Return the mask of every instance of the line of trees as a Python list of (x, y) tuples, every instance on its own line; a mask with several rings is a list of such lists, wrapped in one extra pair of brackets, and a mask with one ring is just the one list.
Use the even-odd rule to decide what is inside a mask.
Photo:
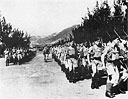
[(30, 44), (30, 35), (28, 35), (28, 34), (23, 32), (23, 31), (20, 30), (15, 28), (13, 29), (11, 24), (6, 22), (6, 21), (5, 17), (1, 17), (3, 18), (0, 17), (0, 38), (1, 45), (3, 45), (8, 48), (12, 48), (13, 47), (18, 48), (16, 47), (28, 48)]
[[(82, 17), (83, 21), (83, 22), (76, 28), (72, 31), (74, 36), (74, 41), (78, 43), (81, 43), (87, 41), (93, 41), (98, 38), (100, 38), (105, 42), (106, 42), (111, 39), (113, 39), (117, 37), (122, 38), (128, 36), (127, 27), (127, 21), (128, 9), (128, 5), (126, 1), (127, 0), (117, 0), (116, 2), (114, 1), (113, 12), (112, 10), (107, 1), (107, 0), (100, 5), (99, 4), (97, 0), (96, 5), (93, 11), (90, 11), (88, 7), (87, 9), (88, 9), (87, 17), (86, 15), (83, 19)], [(125, 11), (123, 11), (123, 8), (126, 7)]]

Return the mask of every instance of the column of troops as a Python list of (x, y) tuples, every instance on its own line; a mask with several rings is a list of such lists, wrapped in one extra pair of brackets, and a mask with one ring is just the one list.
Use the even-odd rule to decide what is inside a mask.
[(10, 62), (11, 63), (15, 65), (17, 64), (20, 65), (25, 62), (29, 61), (29, 59), (31, 59), (34, 55), (35, 57), (36, 52), (35, 48), (33, 51), (33, 49), (25, 48), (17, 47), (19, 48), (12, 47), (14, 48), (6, 48), (4, 52), (5, 62), (6, 66), (9, 66)]
[(72, 41), (73, 42), (69, 42), (62, 45), (56, 45), (51, 48), (53, 57), (57, 63), (61, 66), (61, 69), (64, 73), (65, 71), (66, 76), (69, 81), (74, 83), (80, 80), (86, 79), (90, 79), (92, 80), (91, 84), (91, 88), (94, 89), (99, 89), (100, 86), (104, 84), (106, 85), (106, 90), (105, 95), (110, 98), (116, 97), (114, 96), (117, 94), (121, 94), (119, 93), (125, 94), (127, 90), (128, 84), (127, 86), (128, 72), (128, 40), (126, 40), (117, 38), (115, 39), (110, 41), (106, 43), (103, 43), (102, 40), (98, 39), (95, 41), (90, 43), (86, 42), (85, 43), (77, 44)]

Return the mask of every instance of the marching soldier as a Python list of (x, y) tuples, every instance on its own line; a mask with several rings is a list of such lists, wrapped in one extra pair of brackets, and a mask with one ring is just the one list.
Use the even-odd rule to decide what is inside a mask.
[(83, 74), (84, 78), (89, 78), (87, 79), (91, 78), (91, 69), (89, 65), (88, 64), (87, 55), (88, 57), (88, 49), (89, 49), (87, 45), (88, 44), (84, 45), (83, 46), (82, 51), (83, 53), (82, 64), (84, 67), (84, 73)]
[(12, 52), (13, 63), (16, 64), (17, 64), (17, 56), (16, 49), (17, 48), (13, 47)]
[(70, 82), (74, 82), (75, 70), (75, 68), (77, 65), (76, 53), (75, 46), (73, 42), (70, 42), (68, 45), (66, 53), (66, 58), (67, 62), (66, 66), (67, 65), (66, 67), (70, 68), (69, 69), (68, 77)]
[(6, 66), (9, 66), (9, 49), (7, 47), (4, 52), (5, 56), (5, 60)]
[(43, 50), (44, 57), (44, 61), (47, 62), (49, 54), (49, 47), (47, 45)]
[(82, 50), (83, 54), (82, 63), (85, 68), (87, 65), (87, 60), (88, 50), (87, 46), (84, 46), (84, 44)]
[(127, 78), (128, 80), (128, 68), (127, 64), (128, 60), (128, 46), (126, 41), (125, 40), (121, 40), (123, 41), (119, 43), (120, 49), (121, 49), (120, 52), (121, 59), (119, 60), (119, 64), (117, 65), (119, 70), (120, 76), (117, 87), (117, 93), (120, 93), (125, 94), (126, 93), (123, 88), (123, 83), (126, 82)]
[(103, 52), (102, 57), (102, 63), (105, 68), (106, 66), (106, 68), (108, 75), (106, 87), (106, 91), (105, 95), (110, 98), (116, 97), (115, 96), (113, 92), (113, 88), (116, 84), (117, 85), (119, 77), (119, 72), (117, 66), (117, 62), (119, 58), (119, 53), (118, 46), (115, 44), (117, 44), (117, 40), (114, 40), (112, 43), (107, 46), (106, 47)]
[(99, 70), (102, 70), (103, 69), (101, 61), (102, 49), (102, 48), (101, 44), (99, 40), (95, 41), (91, 47), (89, 49), (88, 56), (87, 57), (89, 65), (90, 67), (91, 65), (92, 71), (92, 81), (91, 88), (94, 89), (94, 88), (98, 89), (99, 87)]
[(17, 58), (20, 66), (21, 63), (22, 57), (22, 51), (19, 47), (16, 52), (17, 54)]

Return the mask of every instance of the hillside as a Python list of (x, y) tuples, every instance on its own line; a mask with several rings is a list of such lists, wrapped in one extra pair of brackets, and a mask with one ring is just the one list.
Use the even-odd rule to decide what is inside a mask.
[(50, 35), (43, 38), (40, 38), (35, 42), (41, 45), (48, 44), (52, 42), (54, 42), (60, 39), (67, 38), (71, 35), (70, 34), (72, 35), (72, 30), (78, 25), (74, 25), (74, 26), (67, 28), (58, 33), (54, 33)]
[(34, 42), (35, 41), (43, 37), (39, 36), (31, 36), (30, 41)]

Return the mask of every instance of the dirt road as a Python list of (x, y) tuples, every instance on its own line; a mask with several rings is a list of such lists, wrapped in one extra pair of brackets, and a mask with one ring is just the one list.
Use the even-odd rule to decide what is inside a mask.
[[(53, 61), (46, 63), (45, 63), (43, 59), (43, 55), (40, 53), (38, 53), (36, 57), (31, 61), (25, 64), (19, 65), (11, 65), (7, 67), (5, 66), (3, 57), (0, 60), (0, 99), (109, 99), (104, 96), (105, 90), (105, 86), (101, 86), (100, 89), (93, 89), (93, 90), (90, 88), (91, 80), (86, 80), (80, 81), (74, 84), (73, 83), (69, 83), (65, 76), (65, 74), (61, 71), (60, 67), (57, 63)], [(127, 94), (123, 95), (121, 94), (116, 96), (114, 99), (128, 99), (128, 91)]]

